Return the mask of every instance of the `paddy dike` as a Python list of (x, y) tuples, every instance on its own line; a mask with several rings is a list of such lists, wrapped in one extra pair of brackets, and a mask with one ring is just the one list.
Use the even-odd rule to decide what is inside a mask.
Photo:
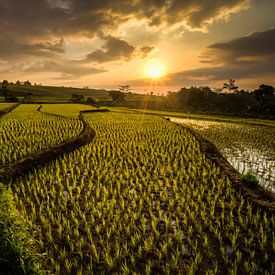
[[(94, 110), (88, 110), (80, 111), (77, 119), (81, 121), (83, 125), (83, 129), (81, 133), (76, 137), (65, 141), (59, 144), (46, 149), (41, 150), (30, 155), (24, 158), (7, 165), (0, 166), (0, 182), (6, 183), (6, 184), (11, 182), (17, 178), (25, 175), (32, 171), (41, 167), (65, 154), (72, 152), (77, 149), (85, 145), (90, 143), (94, 138), (96, 133), (89, 124), (85, 120), (83, 115), (84, 113), (105, 112), (109, 112), (109, 109), (98, 109)], [(38, 111), (50, 116), (66, 118), (66, 117), (61, 115), (48, 113), (41, 111), (42, 107), (43, 106), (39, 106), (37, 110)]]
[(16, 103), (18, 104), (15, 104), (5, 109), (0, 111), (0, 118), (10, 112), (16, 108), (20, 105), (20, 103)]
[(253, 204), (261, 207), (269, 212), (275, 212), (275, 194), (265, 189), (259, 185), (256, 187), (251, 187), (248, 182), (243, 179), (241, 174), (234, 168), (220, 152), (214, 144), (208, 140), (204, 138), (195, 131), (189, 127), (187, 127), (177, 123), (174, 124), (189, 130), (195, 137), (199, 141), (201, 151), (205, 154), (207, 158), (211, 160), (216, 166), (220, 167), (222, 172), (229, 178), (232, 184), (236, 191), (240, 192), (246, 199), (253, 202)]

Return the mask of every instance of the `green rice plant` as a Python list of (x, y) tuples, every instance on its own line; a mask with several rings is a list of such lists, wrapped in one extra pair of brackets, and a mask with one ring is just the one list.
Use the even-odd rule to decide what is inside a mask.
[(25, 157), (32, 153), (34, 153), (38, 151), (60, 143), (64, 141), (77, 136), (81, 131), (83, 127), (82, 123), (78, 119), (70, 118), (66, 119), (66, 118), (55, 117), (44, 114), (37, 111), (39, 105), (33, 104), (35, 105), (21, 105), (0, 119), (0, 135), (1, 151), (0, 166)]
[[(59, 264), (61, 272), (101, 273), (100, 272), (134, 273), (159, 272), (183, 274), (190, 272), (225, 272), (236, 269), (240, 273), (245, 273), (249, 269), (258, 272), (273, 272), (271, 263), (274, 257), (274, 214), (261, 209), (257, 210), (243, 195), (235, 191), (234, 186), (221, 170), (204, 156), (197, 141), (188, 130), (155, 116), (126, 113), (112, 112), (84, 114), (84, 117), (95, 130), (96, 136), (92, 143), (62, 157), (22, 179), (18, 179), (12, 186), (16, 202), (21, 212), (36, 226), (39, 251), (45, 255), (44, 267), (53, 274)], [(46, 237), (51, 234), (53, 242)]]

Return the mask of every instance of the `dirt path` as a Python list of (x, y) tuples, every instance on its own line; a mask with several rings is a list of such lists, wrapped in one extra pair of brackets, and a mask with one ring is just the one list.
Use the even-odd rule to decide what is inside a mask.
[[(24, 176), (35, 169), (41, 167), (65, 154), (69, 153), (91, 142), (95, 136), (95, 131), (91, 127), (88, 122), (86, 122), (82, 113), (108, 112), (108, 109), (98, 109), (96, 110), (90, 110), (80, 111), (78, 118), (83, 124), (83, 129), (81, 133), (76, 137), (65, 141), (59, 144), (49, 148), (31, 154), (25, 158), (21, 159), (10, 164), (6, 165), (0, 167), (0, 182), (6, 183), (10, 183), (18, 177)], [(66, 117), (60, 115), (43, 112), (45, 114), (52, 116), (66, 118)], [(41, 110), (42, 106), (39, 106), (37, 111), (42, 112)]]

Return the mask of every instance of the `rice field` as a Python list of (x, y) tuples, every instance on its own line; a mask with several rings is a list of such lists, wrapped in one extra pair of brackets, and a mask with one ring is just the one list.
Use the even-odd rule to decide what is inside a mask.
[(0, 103), (0, 111), (5, 111), (5, 109), (6, 109), (16, 104), (17, 103)]
[(43, 104), (42, 111), (45, 112), (53, 114), (55, 114), (67, 117), (72, 117), (76, 118), (79, 114), (80, 111), (85, 110), (95, 110), (96, 108), (92, 106), (81, 104)]
[(258, 178), (261, 185), (265, 188), (274, 192), (275, 192), (275, 127), (237, 123), (222, 122), (193, 119), (186, 119), (174, 118), (170, 117), (171, 121), (182, 124), (192, 128), (205, 138), (214, 143), (234, 168), (238, 170), (242, 174), (244, 174), (251, 170)]
[[(60, 158), (28, 175), (13, 182), (11, 186), (15, 203), (22, 214), (32, 225), (39, 251), (43, 256), (41, 272), (45, 271), (51, 274), (96, 274), (100, 273), (129, 274), (154, 274), (158, 273), (191, 274), (209, 274), (226, 272), (232, 274), (261, 273), (272, 274), (275, 270), (275, 237), (274, 232), (275, 214), (255, 206), (234, 189), (232, 182), (201, 152), (199, 143), (187, 129), (156, 116), (114, 112), (85, 114), (84, 117), (96, 132), (96, 136), (90, 144)], [(67, 123), (74, 127), (74, 120), (68, 119)]]
[(19, 106), (11, 112), (0, 118), (0, 136), (1, 150), (0, 165), (4, 165), (23, 158), (40, 150), (46, 149), (52, 146), (74, 137), (80, 133), (83, 127), (82, 123), (77, 119), (71, 118), (65, 119), (58, 117), (50, 116), (37, 111), (37, 110), (40, 105), (33, 104), (35, 105), (21, 105)]

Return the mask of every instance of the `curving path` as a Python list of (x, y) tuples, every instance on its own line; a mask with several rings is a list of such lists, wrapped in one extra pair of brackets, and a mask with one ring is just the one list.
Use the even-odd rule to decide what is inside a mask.
[[(91, 142), (95, 136), (95, 131), (91, 127), (85, 120), (82, 113), (101, 112), (109, 112), (109, 109), (97, 109), (95, 110), (88, 110), (80, 111), (78, 118), (83, 124), (83, 129), (81, 133), (77, 137), (73, 138), (54, 146), (37, 152), (30, 155), (25, 158), (21, 159), (10, 164), (6, 165), (0, 167), (0, 182), (9, 183), (18, 177), (23, 176), (37, 168), (38, 168), (56, 159), (64, 154), (69, 153)], [(42, 107), (43, 106), (39, 106), (38, 111), (51, 116), (66, 118), (65, 116), (54, 114), (48, 113), (41, 111)]]

